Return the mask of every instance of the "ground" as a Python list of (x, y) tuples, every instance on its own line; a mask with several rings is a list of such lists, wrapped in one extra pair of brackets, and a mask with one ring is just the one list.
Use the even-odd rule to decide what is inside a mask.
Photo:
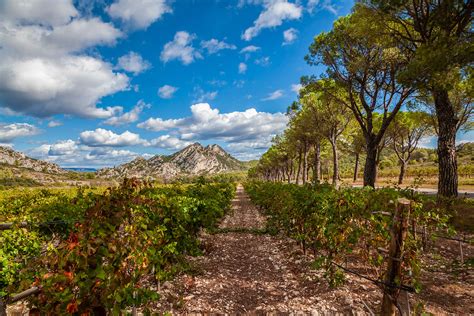
[[(153, 307), (160, 312), (169, 311), (174, 314), (185, 314), (216, 313), (235, 314), (298, 313), (318, 315), (333, 315), (337, 313), (353, 315), (368, 315), (378, 310), (381, 298), (381, 290), (371, 282), (349, 274), (345, 284), (337, 288), (330, 288), (325, 280), (322, 272), (311, 269), (311, 257), (303, 255), (294, 242), (282, 236), (273, 236), (261, 233), (267, 220), (249, 200), (240, 185), (231, 210), (222, 222), (217, 233), (201, 235), (205, 255), (190, 259), (195, 272), (182, 275), (172, 282), (168, 282), (163, 285), (164, 298)], [(464, 269), (454, 271), (446, 268), (449, 260), (458, 256), (458, 246), (456, 242), (446, 242), (438, 248), (433, 247), (431, 252), (440, 254), (427, 256), (431, 267), (440, 271), (423, 274), (423, 279), (426, 287), (420, 295), (409, 294), (411, 307), (421, 304), (429, 311), (437, 315), (466, 315), (474, 313), (473, 299), (472, 294), (474, 290), (472, 275)], [(349, 261), (349, 267), (359, 271), (365, 271), (364, 263), (352, 257)], [(472, 247), (468, 245), (464, 250), (466, 258), (473, 255)], [(440, 262), (438, 256), (444, 257), (445, 262)]]

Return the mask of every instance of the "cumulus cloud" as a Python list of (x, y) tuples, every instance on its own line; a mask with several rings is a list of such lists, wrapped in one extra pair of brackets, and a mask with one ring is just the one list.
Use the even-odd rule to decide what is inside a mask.
[(149, 142), (149, 146), (166, 149), (169, 150), (178, 150), (182, 149), (187, 146), (192, 144), (192, 142), (182, 140), (176, 137), (174, 137), (170, 135), (163, 135), (159, 137), (154, 139), (153, 139)]
[(253, 26), (246, 29), (242, 35), (242, 39), (249, 41), (260, 33), (262, 29), (266, 28), (270, 28), (279, 26), (286, 20), (292, 20), (299, 19), (302, 14), (302, 7), (295, 3), (291, 3), (285, 0), (278, 0), (274, 1), (264, 1), (264, 9), (255, 21)]
[(24, 25), (8, 19), (0, 22), (0, 39), (2, 43), (2, 54), (15, 57), (32, 58), (52, 58), (64, 56), (65, 54), (76, 53), (97, 45), (113, 45), (123, 34), (110, 23), (106, 23), (97, 18), (77, 18), (68, 23), (51, 27), (47, 27), (43, 25), (32, 24), (26, 21)]
[(240, 50), (240, 53), (250, 53), (255, 52), (261, 49), (262, 48), (252, 45), (250, 45), (245, 47)]
[(146, 28), (167, 13), (171, 13), (172, 9), (166, 0), (119, 0), (106, 8), (107, 13), (114, 19), (119, 19), (132, 29), (144, 29)]
[(10, 124), (0, 123), (0, 143), (8, 143), (12, 141), (17, 138), (21, 137), (32, 136), (37, 134), (41, 131), (33, 125), (26, 123), (12, 123)]
[(151, 106), (150, 104), (146, 104), (143, 100), (140, 100), (132, 109), (131, 111), (125, 113), (121, 113), (120, 115), (112, 117), (108, 119), (103, 123), (107, 125), (117, 126), (131, 123), (136, 122), (139, 118), (139, 116), (144, 109), (145, 108), (150, 108)]
[(118, 59), (118, 68), (134, 74), (135, 75), (137, 75), (146, 70), (150, 68), (150, 63), (142, 58), (138, 53), (134, 52), (131, 52), (126, 55), (122, 56)]
[(57, 163), (64, 167), (102, 167), (115, 165), (127, 162), (138, 156), (139, 154), (128, 150), (94, 147), (82, 146), (75, 141), (69, 139), (67, 140), (60, 140), (52, 144), (43, 144), (26, 152), (32, 157), (52, 162)]
[(197, 102), (197, 103), (206, 101), (210, 101), (214, 100), (217, 96), (218, 95), (218, 91), (204, 91), (201, 87), (197, 86), (195, 87), (194, 88), (193, 94), (194, 96), (194, 101), (192, 102)]
[(63, 125), (63, 123), (59, 121), (51, 120), (53, 121), (49, 121), (47, 125), (47, 126), (51, 128), (58, 127)]
[(219, 52), (219, 51), (227, 49), (234, 50), (237, 48), (235, 45), (227, 43), (223, 41), (219, 41), (219, 40), (213, 38), (213, 39), (205, 41), (201, 41), (201, 46), (202, 48), (207, 50), (208, 54), (214, 54)]
[(241, 142), (259, 139), (266, 137), (272, 137), (285, 129), (288, 119), (284, 113), (273, 113), (259, 112), (252, 108), (240, 112), (220, 113), (219, 109), (214, 109), (207, 103), (199, 103), (191, 106), (191, 116), (183, 118), (164, 120), (160, 118), (151, 118), (139, 124), (138, 127), (153, 131), (162, 131), (167, 130), (174, 131), (180, 135), (180, 139), (188, 141), (197, 140), (204, 140), (215, 139), (233, 143)]
[(140, 138), (141, 137), (137, 134), (127, 131), (121, 134), (117, 134), (109, 130), (106, 130), (98, 127), (95, 131), (85, 131), (80, 133), (79, 139), (81, 144), (86, 145), (92, 147), (101, 147), (105, 146), (116, 147), (121, 147), (138, 145), (142, 145), (146, 142)]
[(297, 39), (298, 35), (298, 31), (294, 28), (289, 28), (291, 29), (286, 30), (283, 32), (283, 36), (284, 40), (282, 45), (287, 45), (291, 44)]
[(275, 100), (281, 98), (284, 94), (283, 95), (283, 90), (279, 89), (280, 90), (276, 90), (268, 94), (269, 95), (261, 100), (266, 101)]
[(4, 20), (13, 20), (23, 22), (27, 22), (43, 24), (50, 26), (54, 26), (59, 24), (63, 24), (69, 22), (71, 18), (77, 16), (78, 12), (71, 1), (43, 0), (31, 0), (27, 1), (11, 0), (3, 0), (0, 6), (0, 18)]
[(226, 148), (232, 155), (238, 159), (243, 160), (247, 160), (258, 159), (271, 145), (271, 141), (274, 135), (267, 135), (258, 139), (239, 142), (235, 143), (231, 143), (226, 146)]
[(12, 113), (20, 113), (40, 117), (46, 117), (56, 114), (66, 114), (84, 117), (93, 117), (104, 118), (112, 116), (114, 110), (109, 108), (98, 108), (96, 105), (102, 97), (129, 88), (129, 79), (125, 74), (115, 73), (111, 65), (96, 56), (92, 57), (83, 53), (86, 49), (100, 45), (113, 45), (123, 34), (110, 23), (106, 23), (97, 18), (85, 18), (80, 16), (71, 1), (32, 0), (28, 1), (4, 0), (0, 12), (0, 41), (2, 45), (0, 52), (0, 106)]
[(309, 0), (307, 4), (307, 10), (311, 13), (313, 13), (313, 11), (322, 10), (326, 10), (330, 12), (335, 15), (339, 14), (338, 13), (336, 6), (333, 4), (331, 0)]
[(165, 44), (161, 53), (160, 58), (164, 63), (174, 60), (179, 60), (185, 65), (191, 64), (196, 59), (202, 58), (202, 55), (192, 46), (192, 42), (196, 36), (185, 31), (178, 31), (175, 35), (173, 40)]
[(238, 70), (240, 74), (244, 74), (247, 70), (247, 65), (245, 63), (241, 62), (240, 64), (239, 62)]
[(95, 58), (86, 56), (66, 56), (55, 60), (38, 58), (23, 60), (16, 60), (0, 65), (0, 99), (5, 107), (13, 111), (39, 117), (46, 117), (57, 114), (68, 114), (83, 117), (106, 118), (111, 116), (115, 113), (115, 108), (97, 108), (96, 103), (104, 96), (123, 90), (128, 87), (128, 77), (122, 74), (112, 72), (111, 65)]
[(291, 90), (296, 93), (298, 94), (302, 88), (302, 85), (300, 84), (292, 84), (291, 86)]
[(174, 94), (178, 89), (179, 88), (169, 85), (164, 85), (158, 89), (158, 95), (159, 97), (164, 99), (168, 99), (172, 98)]

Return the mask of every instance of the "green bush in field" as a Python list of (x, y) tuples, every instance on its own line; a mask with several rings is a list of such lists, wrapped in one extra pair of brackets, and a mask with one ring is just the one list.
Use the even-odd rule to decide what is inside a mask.
[(158, 297), (159, 293), (148, 288), (149, 279), (165, 280), (173, 276), (185, 263), (184, 256), (199, 254), (198, 232), (202, 229), (213, 228), (228, 208), (235, 190), (234, 183), (210, 183), (203, 181), (189, 185), (155, 186), (135, 180), (125, 180), (121, 186), (97, 193), (80, 191), (75, 195), (37, 191), (33, 194), (19, 194), (13, 199), (3, 199), (0, 205), (1, 220), (28, 221), (39, 223), (54, 223), (54, 225), (33, 225), (27, 229), (15, 228), (9, 236), (14, 239), (10, 247), (5, 246), (6, 239), (0, 240), (0, 263), (6, 267), (0, 274), (1, 295), (16, 292), (34, 285), (41, 286), (42, 293), (30, 299), (30, 303), (46, 314), (91, 313), (97, 308), (116, 314), (131, 306), (139, 306)]
[[(358, 252), (378, 273), (375, 277), (383, 280), (386, 262), (379, 249), (389, 249), (390, 239), (390, 229), (397, 200), (402, 197), (411, 199), (411, 211), (410, 218), (419, 227), (426, 226), (447, 228), (448, 216), (443, 215), (435, 209), (428, 211), (423, 208), (423, 198), (409, 190), (382, 189), (377, 191), (370, 188), (343, 188), (338, 190), (329, 185), (303, 186), (288, 184), (254, 181), (245, 184), (245, 188), (254, 203), (266, 211), (269, 216), (270, 228), (284, 233), (300, 243), (304, 251), (313, 251), (315, 256), (315, 266), (324, 269), (331, 285), (337, 285), (343, 281), (343, 271), (333, 263), (343, 264), (348, 255)], [(406, 240), (403, 261), (403, 278), (399, 283), (410, 284), (419, 289), (417, 278), (420, 270), (419, 250), (421, 246), (421, 240), (410, 231)]]

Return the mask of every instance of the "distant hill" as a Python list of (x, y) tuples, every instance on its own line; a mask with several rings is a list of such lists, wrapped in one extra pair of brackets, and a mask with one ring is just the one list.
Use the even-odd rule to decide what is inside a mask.
[(143, 178), (147, 177), (169, 179), (179, 176), (183, 176), (206, 175), (245, 170), (247, 169), (247, 164), (234, 158), (218, 145), (209, 145), (205, 147), (198, 143), (195, 143), (169, 156), (163, 155), (157, 155), (147, 160), (141, 157), (136, 158), (132, 161), (113, 168), (105, 168), (97, 171), (98, 177), (109, 178), (134, 177)]
[(0, 146), (0, 164), (7, 167), (28, 169), (37, 172), (52, 174), (64, 174), (68, 172), (63, 169), (57, 164), (31, 158), (27, 156), (23, 153), (19, 152), (7, 147)]

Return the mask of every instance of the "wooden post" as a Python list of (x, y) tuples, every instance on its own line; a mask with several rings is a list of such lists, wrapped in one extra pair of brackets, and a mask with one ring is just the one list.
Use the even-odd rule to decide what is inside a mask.
[(7, 308), (6, 301), (4, 299), (0, 298), (0, 316), (7, 316), (6, 309)]
[(400, 291), (398, 287), (397, 281), (400, 281), (402, 276), (402, 264), (403, 260), (402, 256), (403, 252), (403, 244), (407, 234), (408, 226), (408, 221), (410, 213), (410, 201), (403, 198), (398, 199), (393, 220), (391, 232), (391, 238), (386, 276), (385, 281), (384, 291), (382, 303), (381, 314), (383, 316), (394, 316), (397, 309), (397, 301)]

